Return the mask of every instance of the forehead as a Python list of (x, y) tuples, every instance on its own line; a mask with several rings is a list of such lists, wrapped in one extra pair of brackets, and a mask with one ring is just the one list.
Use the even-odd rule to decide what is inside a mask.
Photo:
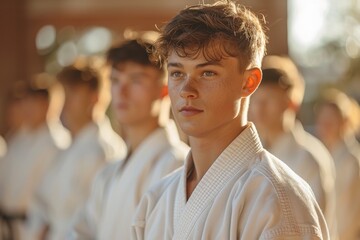
[(219, 61), (225, 58), (230, 57), (234, 57), (240, 60), (241, 53), (236, 45), (232, 42), (225, 39), (214, 38), (205, 43), (200, 43), (197, 45), (186, 45), (186, 43), (180, 43), (181, 47), (169, 47), (167, 54), (167, 61), (172, 56), (176, 55), (180, 57), (192, 59), (198, 59), (202, 58), (203, 60), (210, 61)]
[(72, 85), (70, 84), (66, 84), (68, 85), (64, 85), (64, 91), (66, 95), (74, 95), (75, 91), (76, 93), (77, 94), (82, 93), (89, 92), (90, 88), (83, 84), (76, 84)]
[(174, 67), (172, 66), (179, 67), (194, 67), (198, 68), (210, 65), (215, 65), (226, 68), (231, 68), (235, 66), (237, 69), (239, 66), (239, 61), (237, 58), (230, 56), (225, 56), (225, 55), (219, 58), (214, 58), (212, 59), (208, 57), (201, 52), (200, 51), (197, 55), (191, 56), (184, 56), (175, 51), (171, 51), (168, 56), (167, 61), (167, 67)]
[(153, 66), (149, 65), (144, 65), (134, 62), (123, 62), (125, 63), (120, 63), (112, 67), (111, 68), (110, 74), (113, 75), (125, 74), (130, 73), (144, 72), (153, 73), (158, 73), (161, 71)]

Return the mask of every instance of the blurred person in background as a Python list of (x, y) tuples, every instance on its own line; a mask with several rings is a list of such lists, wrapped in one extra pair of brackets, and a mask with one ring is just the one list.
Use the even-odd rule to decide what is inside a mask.
[(340, 240), (351, 240), (360, 239), (360, 156), (355, 153), (355, 144), (348, 141), (354, 139), (354, 129), (351, 120), (353, 112), (353, 104), (347, 95), (335, 89), (329, 89), (324, 92), (315, 109), (316, 119), (316, 134), (329, 150), (333, 157), (337, 173), (336, 185), (337, 203), (337, 218)]
[(303, 129), (302, 125), (296, 118), (297, 113), (300, 108), (304, 94), (305, 84), (303, 79), (295, 65), (288, 57), (276, 56), (266, 56), (263, 61), (263, 77), (262, 82), (257, 90), (251, 97), (249, 112), (249, 119), (254, 122), (257, 127), (261, 140), (265, 148), (277, 157), (282, 160), (294, 171), (306, 181), (311, 187), (328, 224), (332, 239), (337, 239), (336, 222), (335, 180), (336, 175), (333, 161), (329, 153), (322, 143)]
[(68, 132), (62, 125), (59, 120), (60, 109), (62, 104), (60, 96), (60, 92), (51, 76), (44, 73), (35, 76), (27, 83), (24, 86), (23, 99), (14, 99), (9, 109), (7, 118), (13, 128), (9, 142), (9, 147), (7, 153), (0, 161), (0, 216), (2, 221), (6, 223), (7, 228), (0, 230), (4, 235), (7, 232), (9, 239), (17, 239), (23, 226), (23, 222), (27, 216), (27, 212), (33, 201), (35, 191), (43, 177), (52, 163), (56, 155), (70, 144), (70, 136)]
[(126, 155), (126, 146), (123, 140), (113, 130), (105, 113), (110, 100), (109, 93), (109, 86), (101, 77), (98, 71), (87, 63), (77, 62), (77, 64), (63, 68), (57, 76), (65, 91), (65, 102), (62, 114), (64, 125), (70, 130), (73, 141), (70, 147), (59, 155), (43, 180), (37, 192), (34, 205), (30, 210), (29, 217), (24, 235), (25, 239), (39, 239), (64, 240), (71, 227), (72, 220), (78, 210), (84, 203), (90, 191), (91, 182), (97, 171), (101, 169), (106, 163)]
[(5, 110), (5, 127), (6, 125), (5, 139), (8, 145), (10, 145), (18, 139), (26, 129), (25, 123), (27, 119), (24, 115), (23, 109), (22, 104), (23, 106), (23, 101), (26, 91), (26, 87), (27, 85), (25, 81), (17, 81), (13, 83), (8, 95), (8, 99)]
[(351, 102), (351, 112), (349, 120), (349, 130), (345, 140), (346, 140), (346, 144), (350, 147), (351, 151), (358, 157), (360, 157), (360, 141), (359, 143), (360, 135), (360, 107), (358, 103), (355, 99), (348, 96)]
[(93, 192), (86, 206), (80, 214), (75, 228), (76, 232), (75, 239), (131, 239), (131, 223), (136, 207), (145, 191), (164, 176), (181, 166), (189, 149), (184, 143), (180, 141), (176, 126), (173, 121), (169, 120), (170, 104), (167, 93), (167, 88), (164, 69), (159, 65), (151, 61), (149, 52), (153, 46), (149, 40), (137, 39), (127, 41), (109, 50), (107, 57), (111, 69), (110, 78), (112, 85), (112, 105), (117, 121), (122, 125), (129, 151), (127, 157), (120, 162), (109, 166), (100, 173), (93, 184)]

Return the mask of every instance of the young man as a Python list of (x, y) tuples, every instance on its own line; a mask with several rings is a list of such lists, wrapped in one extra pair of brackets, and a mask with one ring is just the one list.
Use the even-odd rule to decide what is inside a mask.
[(336, 226), (335, 174), (335, 169), (331, 155), (320, 141), (305, 131), (300, 122), (295, 118), (303, 100), (305, 83), (296, 66), (288, 57), (280, 56), (266, 56), (263, 61), (263, 75), (262, 82), (257, 90), (251, 97), (249, 112), (249, 118), (257, 127), (262, 143), (267, 150), (286, 163), (291, 169), (305, 180), (311, 187), (314, 193), (318, 203), (323, 212), (329, 228), (332, 239), (337, 239)]
[(124, 42), (119, 46), (109, 50), (107, 57), (111, 70), (110, 78), (112, 82), (112, 104), (116, 119), (121, 124), (129, 150), (128, 156), (121, 162), (111, 165), (99, 174), (94, 183), (92, 194), (85, 208), (79, 217), (76, 226), (76, 239), (130, 239), (131, 233), (131, 220), (134, 214), (136, 207), (145, 191), (152, 185), (166, 175), (182, 165), (189, 149), (179, 138), (175, 124), (169, 120), (170, 107), (165, 82), (164, 69), (150, 60), (148, 51), (154, 47), (151, 43), (138, 39)]
[(158, 42), (158, 50), (161, 57), (167, 60), (169, 76), (169, 92), (174, 116), (181, 128), (189, 137), (191, 151), (186, 160), (184, 168), (167, 177), (145, 195), (139, 205), (133, 224), (133, 239), (306, 239), (329, 239), (327, 226), (309, 185), (278, 159), (262, 148), (254, 124), (247, 122), (247, 104), (249, 96), (255, 91), (261, 80), (261, 61), (264, 53), (266, 38), (258, 18), (248, 10), (231, 2), (227, 1), (208, 5), (199, 5), (187, 8), (181, 12), (166, 25)]
[(35, 191), (51, 165), (56, 155), (70, 144), (70, 136), (67, 130), (65, 130), (59, 120), (60, 109), (56, 107), (58, 99), (56, 88), (51, 77), (44, 73), (32, 77), (28, 82), (23, 84), (21, 88), (21, 100), (17, 100), (16, 104), (12, 107), (17, 107), (20, 109), (9, 109), (12, 111), (8, 117), (14, 117), (8, 120), (15, 120), (14, 125), (18, 121), (19, 126), (14, 126), (14, 131), (10, 141), (7, 153), (0, 161), (0, 214), (3, 219), (7, 219), (9, 226), (14, 227), (11, 232), (16, 234), (21, 230), (28, 211), (33, 202)]
[(331, 89), (326, 91), (319, 103), (316, 109), (316, 133), (329, 150), (333, 157), (336, 169), (337, 177), (336, 182), (337, 216), (338, 228), (340, 240), (354, 240), (360, 238), (360, 203), (360, 157), (357, 150), (354, 150), (353, 142), (349, 144), (348, 140), (354, 139), (354, 129), (351, 129), (351, 115), (354, 114), (351, 100), (343, 93), (335, 89)]
[(105, 111), (109, 102), (105, 97), (109, 89), (102, 80), (96, 70), (88, 66), (77, 66), (73, 65), (64, 68), (58, 75), (58, 79), (64, 87), (65, 93), (65, 100), (62, 117), (66, 127), (70, 130), (73, 140), (73, 142), (70, 147), (58, 155), (54, 163), (43, 180), (37, 193), (34, 205), (30, 210), (30, 215), (25, 235), (26, 239), (42, 239), (46, 235), (45, 239), (60, 240), (65, 239), (71, 228), (71, 224), (76, 213), (86, 200), (90, 192), (91, 183), (96, 173), (109, 161), (126, 156), (126, 146), (122, 139), (115, 133), (110, 124), (110, 122), (105, 116)]

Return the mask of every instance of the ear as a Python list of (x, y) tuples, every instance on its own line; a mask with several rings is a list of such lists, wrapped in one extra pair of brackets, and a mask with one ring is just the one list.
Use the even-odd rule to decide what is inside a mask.
[(90, 95), (90, 101), (92, 105), (98, 104), (96, 103), (98, 102), (100, 97), (99, 94), (101, 93), (94, 91), (92, 91)]
[(168, 96), (168, 86), (167, 85), (163, 85), (161, 91), (161, 99), (167, 96)]
[(299, 105), (294, 103), (293, 101), (289, 99), (288, 108), (292, 110), (297, 113), (299, 110), (300, 106)]
[(243, 90), (242, 93), (243, 97), (246, 97), (251, 95), (257, 88), (261, 82), (262, 78), (262, 72), (260, 68), (254, 67), (256, 68), (252, 68), (245, 71), (244, 76), (244, 81), (242, 89)]

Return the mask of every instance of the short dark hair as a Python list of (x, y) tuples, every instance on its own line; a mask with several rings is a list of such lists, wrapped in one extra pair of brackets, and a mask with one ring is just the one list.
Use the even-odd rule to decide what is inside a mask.
[(267, 69), (263, 69), (262, 71), (263, 75), (261, 84), (264, 85), (274, 85), (278, 86), (286, 91), (294, 87), (292, 82), (290, 81), (289, 77), (283, 70), (274, 68), (269, 68)]
[(83, 85), (88, 86), (91, 90), (98, 91), (99, 91), (100, 87), (100, 77), (97, 71), (91, 67), (87, 66), (80, 68), (77, 67), (73, 65), (65, 67), (58, 73), (57, 77), (60, 82), (65, 85), (74, 85), (72, 86)]
[(301, 74), (293, 61), (287, 56), (267, 55), (263, 60), (262, 69), (263, 73), (262, 84), (271, 83), (276, 84), (280, 87), (286, 90), (287, 93), (292, 102), (298, 105), (302, 103), (304, 95), (305, 87), (305, 82)]
[(27, 96), (37, 96), (45, 98), (49, 101), (50, 95), (51, 89), (52, 89), (55, 83), (55, 81), (54, 76), (44, 72), (45, 73), (40, 73), (33, 75), (29, 78), (29, 81), (23, 81), (18, 82), (17, 86), (18, 90), (23, 91), (23, 93)]
[(113, 47), (108, 51), (106, 56), (108, 64), (114, 67), (122, 63), (129, 62), (133, 62), (142, 65), (147, 66), (151, 66), (158, 69), (162, 72), (162, 66), (157, 62), (152, 59), (152, 54), (154, 50), (154, 45), (151, 43), (142, 39), (135, 39), (133, 40), (128, 40), (124, 42), (119, 45)]
[(205, 58), (212, 60), (218, 60), (225, 56), (238, 57), (242, 69), (252, 66), (261, 66), (261, 61), (265, 53), (267, 39), (262, 24), (257, 16), (245, 7), (230, 1), (220, 1), (213, 4), (202, 4), (189, 7), (183, 10), (176, 16), (163, 28), (159, 39), (156, 44), (157, 54), (161, 62), (165, 60), (171, 51), (175, 51), (179, 56), (186, 57), (196, 57), (199, 53), (203, 53)]

